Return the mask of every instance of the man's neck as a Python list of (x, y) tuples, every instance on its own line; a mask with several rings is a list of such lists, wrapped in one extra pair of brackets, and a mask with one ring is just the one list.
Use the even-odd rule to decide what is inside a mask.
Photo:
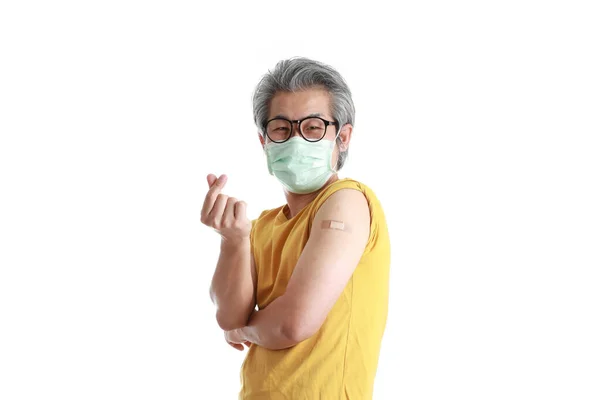
[(300, 194), (294, 193), (284, 190), (287, 203), (288, 207), (288, 215), (285, 216), (290, 219), (299, 213), (305, 206), (311, 202), (328, 186), (335, 181), (339, 180), (338, 175), (334, 173), (323, 186), (322, 188), (314, 192), (305, 194)]

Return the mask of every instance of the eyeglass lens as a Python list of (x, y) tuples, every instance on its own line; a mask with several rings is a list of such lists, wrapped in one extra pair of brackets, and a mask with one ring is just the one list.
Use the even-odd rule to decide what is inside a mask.
[[(326, 127), (325, 123), (320, 118), (307, 118), (300, 125), (300, 131), (304, 138), (310, 141), (318, 141), (325, 135)], [(289, 121), (282, 119), (274, 119), (268, 123), (266, 129), (269, 139), (275, 142), (279, 142), (287, 140), (292, 132), (292, 125)]]

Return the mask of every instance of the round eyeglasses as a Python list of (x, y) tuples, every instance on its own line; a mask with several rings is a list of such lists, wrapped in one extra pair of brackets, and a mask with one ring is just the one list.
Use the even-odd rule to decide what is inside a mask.
[(321, 140), (325, 136), (328, 125), (334, 125), (337, 131), (338, 125), (337, 121), (329, 121), (319, 117), (311, 117), (313, 116), (297, 120), (292, 121), (282, 117), (276, 117), (266, 122), (265, 129), (266, 136), (273, 142), (280, 143), (287, 141), (292, 135), (294, 123), (298, 123), (301, 137), (310, 142), (316, 142)]

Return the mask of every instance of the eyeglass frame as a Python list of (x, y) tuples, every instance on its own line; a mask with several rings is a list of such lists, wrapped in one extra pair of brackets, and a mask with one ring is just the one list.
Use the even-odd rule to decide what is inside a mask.
[[(295, 135), (293, 133), (294, 129), (294, 123), (298, 123), (298, 131), (301, 137), (305, 140), (311, 143), (315, 143), (321, 141), (326, 135), (328, 126), (333, 125), (336, 127), (336, 133), (339, 129), (339, 122), (335, 120), (333, 121), (329, 121), (321, 117), (310, 115), (298, 120), (290, 120), (284, 117), (275, 117), (269, 120), (265, 123), (263, 128), (264, 132), (263, 138), (268, 137), (271, 142), (276, 143), (283, 143), (287, 141)], [(274, 120), (284, 120), (290, 123), (291, 127), (290, 133), (288, 138), (282, 141), (274, 141), (268, 136), (267, 129), (267, 124)], [(305, 137), (302, 132), (301, 127), (301, 123), (305, 120), (312, 118), (316, 118), (321, 120), (325, 125), (323, 136), (317, 140), (310, 140)]]

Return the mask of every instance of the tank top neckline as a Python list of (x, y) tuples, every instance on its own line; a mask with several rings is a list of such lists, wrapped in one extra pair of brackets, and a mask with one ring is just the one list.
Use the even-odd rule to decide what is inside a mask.
[(353, 180), (350, 178), (339, 178), (339, 179), (331, 183), (321, 190), (321, 191), (312, 201), (307, 204), (292, 218), (288, 218), (284, 212), (289, 211), (289, 207), (287, 203), (280, 207), (279, 211), (276, 218), (278, 222), (282, 223), (286, 223), (292, 221), (302, 214), (316, 201), (331, 187), (336, 184), (344, 181)]

